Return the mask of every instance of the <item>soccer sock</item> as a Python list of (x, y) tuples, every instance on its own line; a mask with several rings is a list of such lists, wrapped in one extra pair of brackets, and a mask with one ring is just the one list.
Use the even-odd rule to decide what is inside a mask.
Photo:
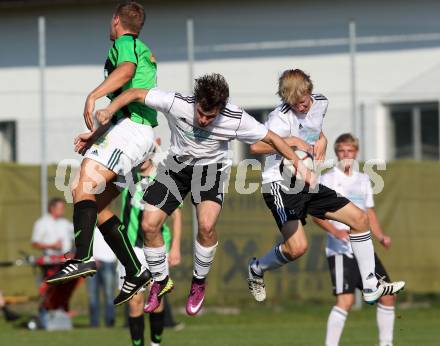
[(353, 252), (355, 256), (358, 263), (359, 269), (361, 276), (364, 290), (366, 289), (375, 290), (377, 286), (378, 281), (375, 274), (375, 261), (374, 248), (373, 243), (371, 239), (371, 235), (370, 231), (360, 233), (350, 234), (350, 240)]
[(161, 312), (154, 312), (149, 314), (151, 343), (152, 341), (152, 345), (153, 343), (160, 344), (161, 341), (164, 328), (164, 313), (163, 311)]
[(392, 346), (393, 340), (393, 334), (395, 315), (395, 310), (394, 306), (386, 306), (379, 303), (377, 305), (377, 322), (379, 333), (379, 346)]
[(94, 230), (97, 219), (97, 206), (96, 201), (90, 200), (83, 200), (74, 204), (73, 217), (75, 244), (76, 249), (75, 258), (76, 259), (83, 261), (89, 260), (93, 254), (93, 240)]
[(143, 314), (137, 317), (128, 317), (128, 323), (129, 327), (133, 346), (144, 346), (144, 316)]
[(269, 270), (273, 270), (278, 268), (290, 262), (288, 258), (284, 255), (281, 248), (281, 244), (279, 244), (274, 246), (271, 250), (262, 257), (252, 263), (251, 268), (254, 273), (261, 276), (263, 275), (265, 271)]
[(326, 338), (325, 345), (328, 346), (338, 346), (340, 338), (342, 334), (345, 323), (348, 313), (344, 310), (334, 305), (328, 317), (327, 328)]
[(147, 263), (151, 272), (152, 276), (155, 281), (162, 281), (166, 279), (169, 274), (168, 262), (166, 255), (166, 248), (164, 244), (163, 246), (155, 248), (147, 247), (143, 248)]
[(194, 254), (194, 267), (193, 274), (194, 278), (201, 280), (206, 279), (211, 267), (216, 251), (218, 243), (210, 247), (202, 246), (196, 239), (195, 243)]
[(122, 225), (119, 219), (114, 215), (98, 227), (105, 240), (125, 268), (126, 274), (128, 276), (133, 276), (138, 274), (141, 272), (142, 266), (137, 257), (131, 245), (126, 231), (124, 225)]

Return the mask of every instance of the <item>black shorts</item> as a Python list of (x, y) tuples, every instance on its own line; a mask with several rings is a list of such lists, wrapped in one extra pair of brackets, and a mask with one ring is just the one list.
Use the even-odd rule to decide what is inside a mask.
[[(333, 287), (333, 294), (336, 295), (347, 293), (354, 293), (356, 288), (362, 290), (363, 286), (361, 276), (358, 265), (357, 260), (346, 255), (335, 255), (327, 258)], [(387, 273), (383, 265), (377, 255), (375, 253), (375, 269), (377, 277), (383, 277), (386, 282), (390, 282), (390, 278)]]
[(307, 214), (323, 219), (325, 219), (325, 213), (339, 210), (350, 202), (347, 198), (339, 195), (333, 190), (325, 186), (320, 184), (316, 192), (308, 192), (307, 186), (298, 193), (286, 193), (280, 183), (274, 182), (263, 185), (263, 197), (267, 206), (271, 211), (280, 230), (287, 221), (296, 220), (301, 220), (304, 225)]
[(147, 188), (144, 194), (143, 199), (146, 203), (155, 206), (164, 211), (167, 215), (171, 215), (174, 210), (182, 203), (188, 193), (191, 191), (192, 204), (196, 205), (204, 201), (214, 201), (222, 206), (224, 195), (224, 183), (228, 177), (229, 167), (220, 163), (205, 165), (187, 165), (178, 161), (174, 156), (166, 160), (165, 164), (159, 165), (155, 179)]

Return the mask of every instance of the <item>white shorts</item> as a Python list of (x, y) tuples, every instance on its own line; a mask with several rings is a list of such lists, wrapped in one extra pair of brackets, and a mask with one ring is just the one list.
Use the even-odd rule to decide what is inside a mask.
[(112, 125), (106, 133), (95, 143), (88, 149), (84, 157), (96, 161), (115, 173), (120, 176), (125, 176), (130, 173), (132, 169), (146, 160), (153, 147), (154, 137), (154, 133), (151, 126), (137, 123), (127, 118), (124, 118), (118, 121), (116, 125)]
[[(125, 269), (123, 265), (118, 261), (117, 265), (118, 285), (119, 291), (120, 289), (121, 291), (124, 280), (125, 274)], [(142, 248), (137, 247), (133, 247), (135, 253), (142, 266), (142, 267), (147, 268), (149, 268), (148, 267), (144, 253)], [(139, 292), (144, 292), (146, 288), (142, 288)]]

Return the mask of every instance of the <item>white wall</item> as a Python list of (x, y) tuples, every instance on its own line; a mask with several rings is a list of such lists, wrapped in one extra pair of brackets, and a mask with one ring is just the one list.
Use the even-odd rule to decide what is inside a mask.
[[(4, 10), (0, 15), (0, 31), (9, 33), (3, 39), (3, 46), (11, 49), (2, 50), (0, 57), (0, 120), (18, 120), (17, 155), (19, 163), (39, 163), (39, 110), (36, 29), (36, 17), (41, 14), (47, 15), (48, 36), (47, 103), (49, 161), (53, 162), (74, 157), (72, 142), (73, 136), (82, 130), (82, 109), (86, 94), (102, 80), (102, 67), (108, 47), (108, 24), (113, 6), (102, 5), (71, 7), (34, 8), (27, 10)], [(440, 32), (440, 26), (436, 13), (440, 13), (440, 4), (432, 1), (415, 4), (409, 1), (400, 1), (398, 7), (390, 3), (376, 2), (362, 3), (345, 1), (333, 2), (331, 6), (326, 1), (300, 2), (276, 1), (270, 2), (227, 2), (209, 4), (193, 2), (184, 4), (180, 2), (147, 4), (147, 23), (143, 34), (159, 59), (159, 85), (164, 89), (188, 92), (188, 69), (185, 60), (185, 20), (189, 15), (195, 19), (196, 45), (205, 46), (215, 44), (300, 39), (346, 37), (348, 18), (357, 18), (359, 36), (425, 32)], [(324, 128), (332, 142), (339, 133), (351, 130), (349, 88), (349, 60), (347, 47), (326, 48), (218, 53), (199, 53), (195, 68), (195, 75), (216, 71), (224, 74), (230, 83), (232, 101), (248, 109), (275, 107), (278, 101), (275, 95), (277, 78), (284, 68), (299, 67), (311, 73), (317, 91), (324, 93), (331, 101)], [(425, 44), (404, 44), (361, 47), (357, 57), (358, 89), (358, 101), (365, 103), (367, 136), (366, 141), (366, 158), (388, 158), (385, 102), (404, 100), (439, 99), (440, 59), (440, 42), (433, 41)], [(168, 136), (166, 122), (162, 121), (157, 131), (166, 144)]]

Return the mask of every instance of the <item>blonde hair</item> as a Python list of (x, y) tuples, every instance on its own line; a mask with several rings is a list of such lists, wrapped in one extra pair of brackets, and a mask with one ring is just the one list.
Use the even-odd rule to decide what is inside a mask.
[(291, 105), (298, 103), (300, 99), (306, 95), (311, 94), (313, 89), (313, 84), (310, 78), (310, 76), (303, 71), (299, 69), (294, 69), (292, 70), (285, 70), (280, 77), (279, 80), (278, 94), (283, 101)]
[(334, 148), (335, 152), (338, 150), (338, 146), (341, 144), (350, 144), (356, 147), (357, 151), (359, 148), (359, 141), (356, 137), (349, 133), (346, 133), (339, 135), (334, 144)]

